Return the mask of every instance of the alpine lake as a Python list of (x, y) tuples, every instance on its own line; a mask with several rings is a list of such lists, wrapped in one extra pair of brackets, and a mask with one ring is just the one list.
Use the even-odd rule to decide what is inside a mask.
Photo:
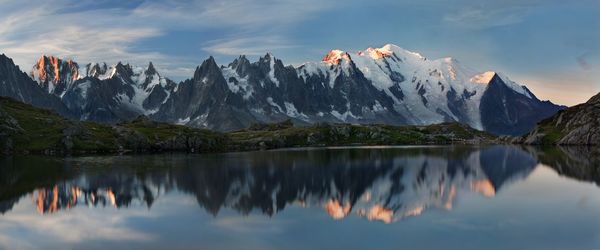
[(597, 149), (581, 147), (544, 147), (498, 146), (422, 146), (303, 148), (217, 154), (165, 154), (73, 157), (21, 156), (1, 156), (0, 161), (0, 249), (600, 249), (600, 162)]

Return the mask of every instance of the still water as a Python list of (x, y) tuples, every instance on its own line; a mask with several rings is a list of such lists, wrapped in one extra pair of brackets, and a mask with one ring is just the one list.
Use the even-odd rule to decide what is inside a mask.
[(582, 148), (557, 148), (541, 149), (506, 146), (485, 147), (379, 147), (304, 149), (201, 155), (160, 155), (58, 158), (28, 156), (0, 158), (0, 249), (600, 249), (600, 166), (593, 150)]

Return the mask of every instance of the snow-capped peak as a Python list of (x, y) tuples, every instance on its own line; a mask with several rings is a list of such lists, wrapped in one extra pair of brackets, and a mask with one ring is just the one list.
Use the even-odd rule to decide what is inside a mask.
[(368, 49), (364, 51), (361, 51), (357, 54), (361, 56), (366, 54), (367, 55), (376, 60), (382, 58), (391, 56), (393, 52), (390, 50), (383, 48), (368, 48)]
[(480, 84), (489, 84), (495, 76), (498, 76), (506, 86), (518, 93), (523, 95), (529, 98), (533, 98), (532, 97), (529, 92), (525, 87), (509, 79), (508, 77), (501, 73), (493, 71), (487, 71), (473, 76), (470, 80), (471, 83)]
[(343, 60), (350, 61), (351, 59), (349, 54), (348, 53), (338, 49), (333, 49), (335, 50), (331, 50), (322, 60), (322, 61), (330, 64), (337, 65)]
[(523, 86), (513, 81), (505, 75), (497, 72), (496, 74), (505, 84), (505, 85), (518, 93), (523, 95), (529, 98), (533, 98), (532, 97), (527, 89)]
[(473, 76), (470, 80), (470, 82), (480, 84), (488, 84), (496, 74), (496, 72), (492, 71), (487, 71), (480, 74)]
[(387, 44), (382, 47), (377, 49), (377, 50), (389, 53), (390, 54), (396, 54), (397, 56), (414, 58), (420, 60), (426, 60), (426, 58), (419, 53), (407, 50), (399, 46), (392, 44)]

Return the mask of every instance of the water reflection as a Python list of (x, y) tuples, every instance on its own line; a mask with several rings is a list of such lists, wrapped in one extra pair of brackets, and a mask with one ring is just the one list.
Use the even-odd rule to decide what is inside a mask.
[(593, 182), (600, 186), (600, 147), (546, 147), (548, 148), (536, 149), (527, 149), (542, 163), (549, 166), (555, 170), (561, 175), (577, 179), (582, 181)]
[(33, 204), (40, 214), (54, 213), (78, 206), (126, 208), (133, 205), (151, 208), (154, 202), (162, 196), (177, 192), (193, 195), (201, 207), (216, 217), (224, 207), (246, 215), (255, 211), (271, 217), (290, 206), (320, 208), (336, 221), (351, 215), (388, 223), (419, 215), (431, 209), (452, 210), (457, 197), (466, 193), (477, 193), (484, 197), (493, 197), (505, 186), (528, 176), (540, 161), (556, 169), (558, 173), (582, 180), (598, 182), (598, 170), (593, 151), (586, 153), (580, 149), (555, 148), (544, 150), (503, 146), (481, 148), (449, 147), (431, 148), (402, 148), (275, 151), (213, 155), (166, 155), (74, 158), (66, 160), (37, 157), (2, 158), (0, 186), (0, 213), (6, 213), (25, 196), (30, 195)]

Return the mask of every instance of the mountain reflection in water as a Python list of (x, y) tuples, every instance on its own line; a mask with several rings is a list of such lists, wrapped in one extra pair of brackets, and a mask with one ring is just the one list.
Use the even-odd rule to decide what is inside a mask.
[[(482, 148), (451, 147), (389, 148), (360, 148), (271, 151), (206, 155), (172, 155), (89, 157), (62, 159), (39, 157), (17, 157), (0, 159), (0, 213), (6, 213), (24, 197), (29, 195), (38, 212), (42, 214), (61, 212), (78, 206), (124, 208), (141, 205), (151, 209), (154, 202), (162, 196), (175, 192), (193, 195), (201, 207), (216, 217), (224, 207), (245, 215), (257, 211), (268, 216), (273, 216), (290, 206), (319, 207), (332, 218), (338, 220), (353, 215), (376, 221), (391, 223), (435, 209), (452, 210), (456, 198), (470, 191), (485, 197), (493, 197), (507, 185), (527, 177), (540, 162), (556, 169), (558, 173), (588, 181), (597, 181), (599, 175), (591, 151), (582, 153), (580, 149), (552, 148), (552, 152), (529, 148), (524, 149), (510, 146), (494, 146)], [(582, 156), (586, 163), (576, 159)]]

